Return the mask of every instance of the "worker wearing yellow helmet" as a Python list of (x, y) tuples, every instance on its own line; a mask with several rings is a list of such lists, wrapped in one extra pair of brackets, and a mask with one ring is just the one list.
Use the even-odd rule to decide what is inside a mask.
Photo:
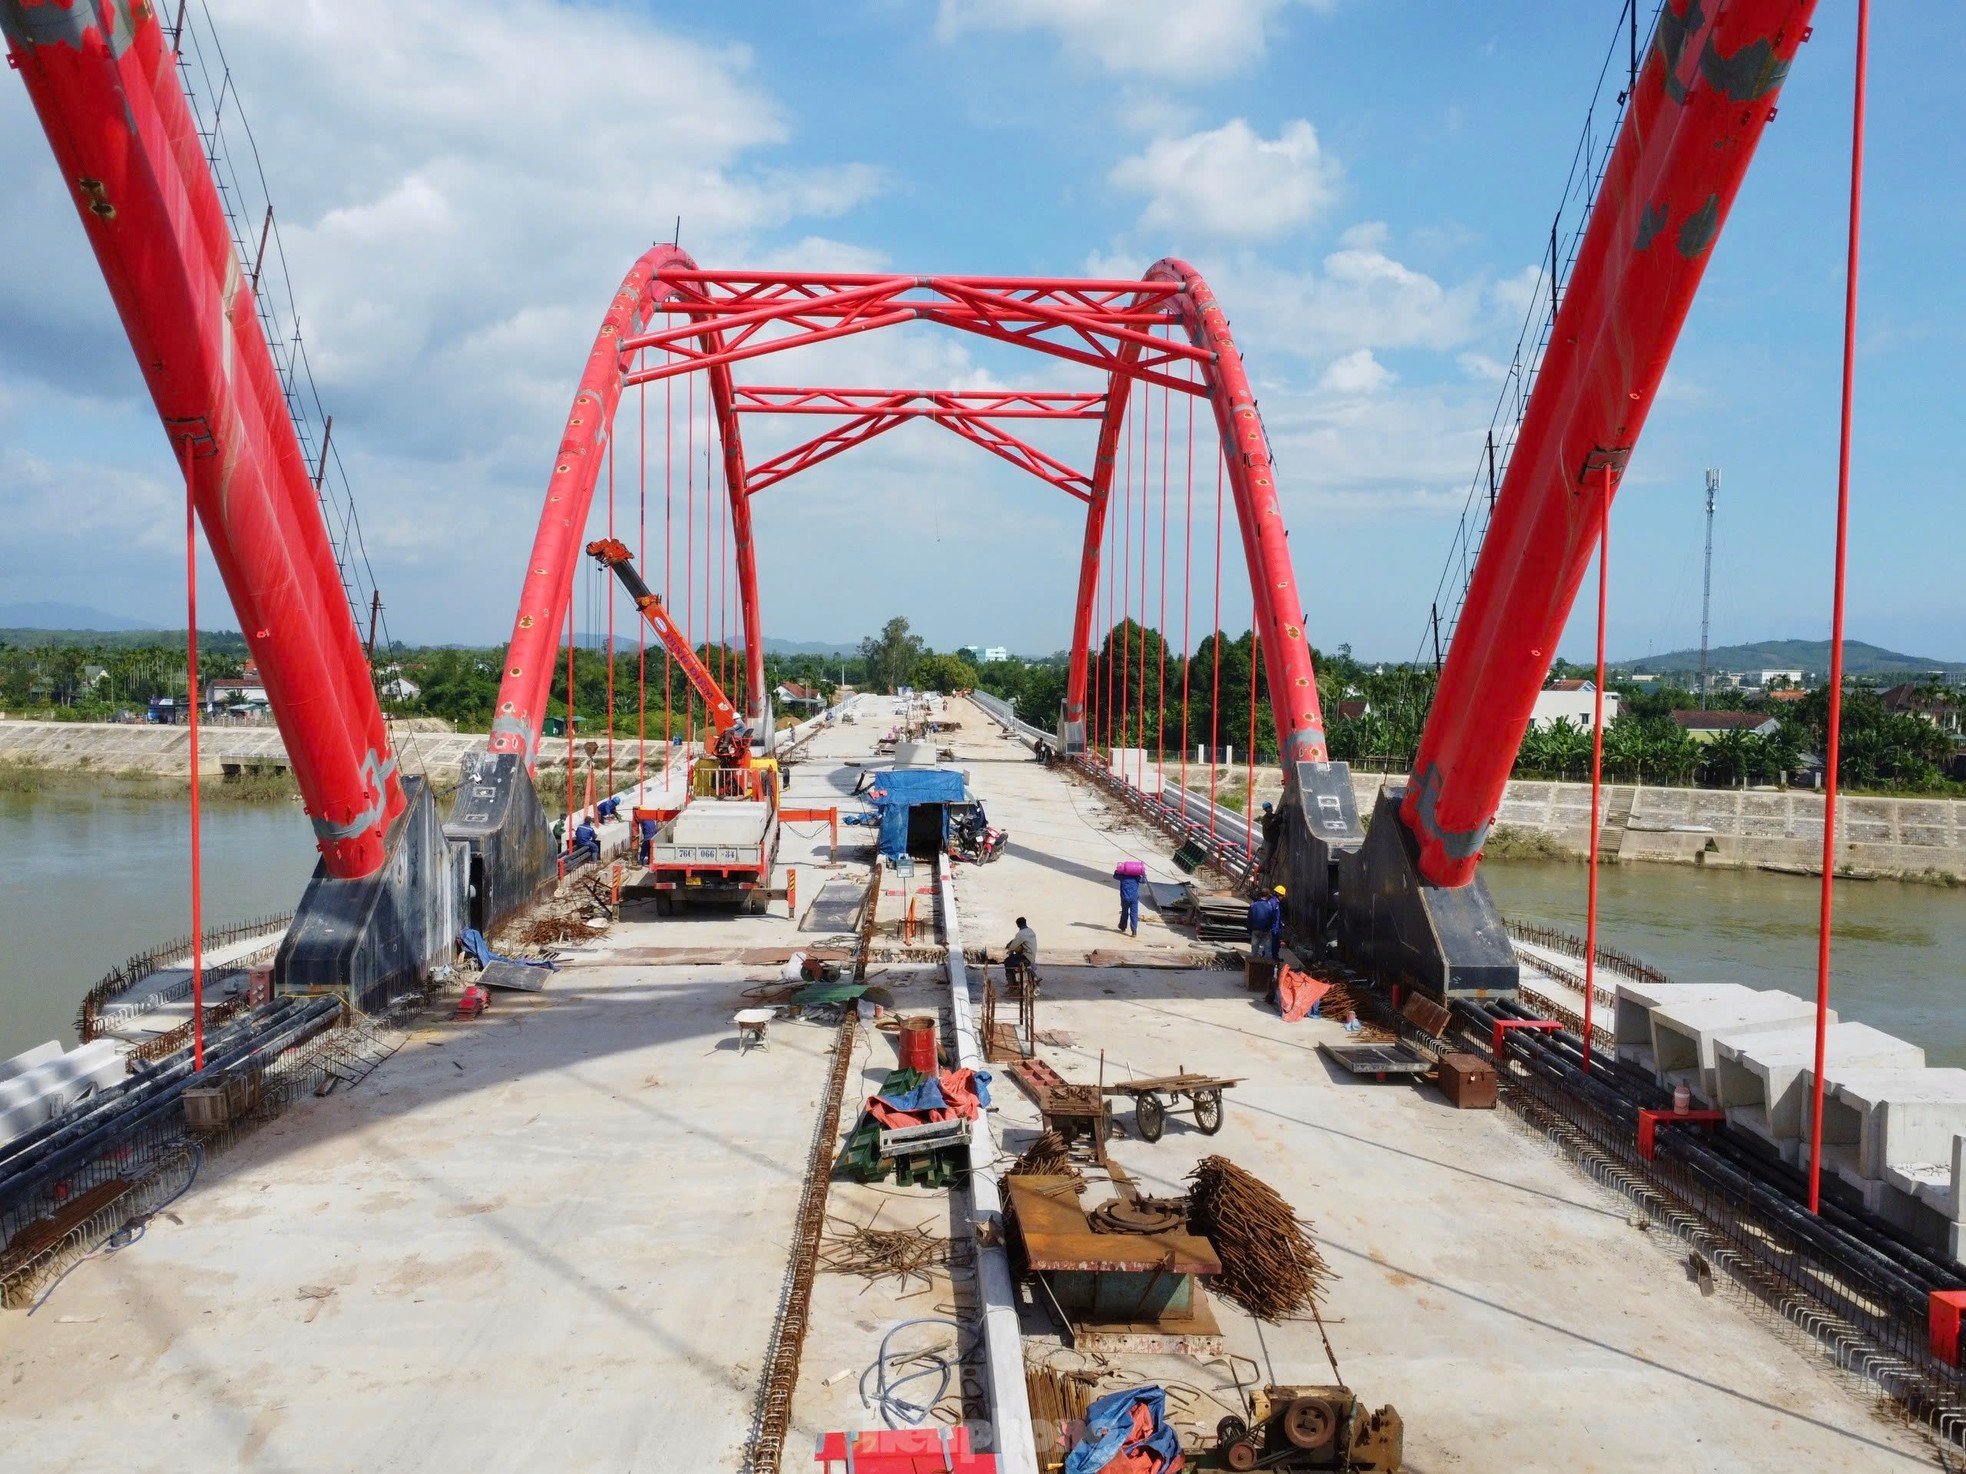
[(1252, 957), (1274, 959), (1278, 957), (1280, 940), (1283, 924), (1283, 900), (1286, 889), (1281, 885), (1275, 885), (1268, 894), (1259, 895), (1249, 906), (1247, 922)]

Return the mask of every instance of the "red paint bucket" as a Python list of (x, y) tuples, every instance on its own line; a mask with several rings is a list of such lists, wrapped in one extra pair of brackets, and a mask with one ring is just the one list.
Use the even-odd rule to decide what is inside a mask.
[(926, 1076), (934, 1076), (938, 1071), (936, 1022), (933, 1017), (909, 1017), (901, 1019), (898, 1039), (899, 1062), (902, 1067), (913, 1069)]

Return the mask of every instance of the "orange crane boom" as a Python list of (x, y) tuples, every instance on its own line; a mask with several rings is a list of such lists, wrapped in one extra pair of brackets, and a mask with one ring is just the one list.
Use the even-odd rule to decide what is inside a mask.
[(737, 711), (669, 614), (658, 595), (654, 594), (634, 567), (629, 549), (618, 539), (597, 539), (586, 546), (587, 553), (615, 574), (639, 610), (705, 702), (720, 740), (740, 723)]

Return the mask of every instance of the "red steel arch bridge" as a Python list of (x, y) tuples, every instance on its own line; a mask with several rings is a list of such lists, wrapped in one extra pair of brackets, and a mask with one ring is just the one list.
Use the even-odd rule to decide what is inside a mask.
[[(1410, 779), (1385, 791), (1368, 835), (1341, 764), (1329, 763), (1310, 647), (1268, 442), (1225, 308), (1193, 267), (1169, 257), (1136, 281), (703, 269), (676, 246), (655, 246), (634, 263), (606, 307), (549, 474), (541, 522), (526, 566), (492, 736), (445, 822), (424, 789), (398, 775), (357, 628), (255, 304), (258, 263), (242, 261), (175, 66), (176, 38), (153, 5), (130, 0), (0, 0), (10, 64), (26, 85), (128, 335), (281, 727), (321, 850), (321, 863), (279, 963), (286, 984), (385, 985), (445, 955), (464, 916), (485, 924), (529, 898), (551, 874), (551, 842), (531, 776), (596, 486), (613, 471), (623, 391), (668, 380), (702, 381), (714, 428), (742, 648), (744, 710), (768, 733), (753, 500), (763, 490), (915, 419), (936, 423), (1084, 504), (1085, 520), (1060, 747), (1094, 751), (1125, 730), (1089, 673), (1102, 590), (1112, 611), (1111, 506), (1136, 407), (1177, 396), (1206, 406), (1198, 421), (1232, 503), (1286, 780), (1284, 828), (1266, 863), (1289, 885), (1297, 922), (1356, 963), (1450, 994), (1505, 992), (1514, 986), (1514, 955), (1477, 874), (1480, 851), (1545, 674), (1692, 299), (1810, 20), (1814, 0), (1666, 0), (1627, 102), (1457, 623)], [(797, 362), (800, 347), (915, 322), (1017, 348), (1101, 386), (999, 390), (817, 386), (751, 378)], [(822, 428), (782, 452), (747, 460), (743, 426), (761, 416), (804, 416)], [(1079, 460), (1038, 444), (1039, 422), (1083, 423)]]

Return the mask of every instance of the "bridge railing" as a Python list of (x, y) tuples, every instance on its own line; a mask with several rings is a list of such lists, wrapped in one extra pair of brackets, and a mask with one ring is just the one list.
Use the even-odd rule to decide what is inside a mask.
[[(1260, 842), (1245, 817), (1211, 800), (1208, 796), (1162, 781), (1158, 793), (1150, 793), (1087, 753), (1068, 759), (1076, 768), (1150, 819), (1181, 844), (1197, 843), (1205, 850), (1211, 863), (1241, 885), (1250, 882), (1260, 855)], [(1055, 742), (1054, 735), (1020, 720), (1009, 703), (989, 693), (973, 692), (970, 699), (1016, 738), (1027, 743)]]

